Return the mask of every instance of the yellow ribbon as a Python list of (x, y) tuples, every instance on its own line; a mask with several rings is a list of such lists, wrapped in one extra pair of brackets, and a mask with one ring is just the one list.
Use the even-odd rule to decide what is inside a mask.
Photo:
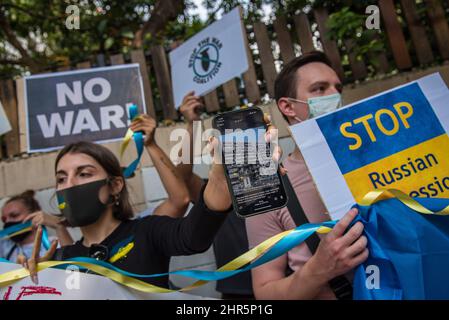
[(120, 146), (120, 159), (122, 158), (124, 153), (130, 142), (134, 133), (131, 129), (128, 129), (124, 137)]
[[(187, 291), (203, 285), (208, 282), (203, 280), (197, 281), (191, 285), (177, 290), (168, 289), (156, 286), (134, 278), (123, 275), (113, 270), (97, 265), (85, 262), (73, 261), (46, 261), (38, 264), (37, 268), (38, 272), (48, 268), (67, 264), (76, 265), (89, 269), (98, 274), (106, 277), (122, 285), (147, 293), (168, 293), (180, 291)], [(411, 209), (420, 213), (427, 214), (449, 215), (449, 206), (438, 212), (434, 212), (426, 208), (403, 192), (393, 189), (385, 189), (383, 190), (377, 190), (369, 192), (363, 197), (359, 204), (363, 206), (368, 206), (385, 199), (396, 198)], [(236, 270), (257, 259), (261, 256), (274, 245), (290, 233), (296, 231), (292, 229), (276, 235), (266, 240), (254, 248), (250, 250), (221, 267), (216, 271), (231, 271)], [(4, 287), (24, 278), (29, 276), (28, 270), (22, 268), (17, 270), (13, 270), (0, 275), (0, 287)], [(326, 227), (321, 227), (315, 232), (323, 234), (330, 232), (333, 229)]]
[[(119, 156), (120, 154), (120, 159), (122, 159), (123, 155), (129, 144), (132, 139), (134, 132), (130, 129), (128, 128), (126, 133), (123, 139), (122, 140), (120, 147)], [(131, 121), (137, 121), (142, 120), (142, 115), (138, 115)]]
[[(125, 286), (147, 293), (167, 293), (179, 291), (187, 291), (203, 285), (209, 281), (198, 281), (191, 285), (177, 290), (173, 290), (160, 287), (150, 284), (134, 278), (123, 275), (113, 270), (108, 269), (98, 265), (76, 261), (46, 261), (38, 264), (37, 269), (37, 273), (45, 269), (67, 264), (80, 266), (89, 269), (98, 274), (106, 277)], [(258, 258), (272, 246), (293, 230), (288, 230), (272, 237), (266, 240), (259, 245), (240, 256), (218, 269), (218, 271), (229, 271), (237, 269)], [(17, 270), (13, 270), (0, 275), (0, 287), (4, 287), (29, 276), (29, 270), (22, 268)], [(322, 227), (320, 232), (326, 232), (328, 228)]]
[(409, 208), (417, 212), (424, 214), (449, 215), (449, 206), (446, 207), (438, 212), (434, 212), (428, 209), (423, 206), (418, 202), (406, 194), (399, 190), (395, 189), (380, 189), (371, 191), (366, 194), (359, 203), (359, 205), (364, 206), (369, 206), (379, 201), (394, 198), (396, 198)]

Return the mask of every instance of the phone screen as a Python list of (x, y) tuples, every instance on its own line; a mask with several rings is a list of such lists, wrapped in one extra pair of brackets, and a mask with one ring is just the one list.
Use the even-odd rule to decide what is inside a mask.
[(234, 209), (239, 216), (246, 217), (277, 209), (285, 206), (287, 200), (284, 188), (280, 178), (277, 166), (272, 160), (270, 146), (265, 139), (266, 125), (263, 119), (263, 113), (259, 108), (253, 107), (251, 108), (222, 114), (214, 117), (214, 127), (220, 131), (220, 139), (223, 156), (223, 161), (229, 185), (232, 193)]

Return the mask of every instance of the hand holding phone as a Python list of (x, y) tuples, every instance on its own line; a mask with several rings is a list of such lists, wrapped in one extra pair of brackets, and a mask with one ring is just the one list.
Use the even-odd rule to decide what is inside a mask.
[(256, 107), (246, 109), (220, 114), (213, 118), (213, 128), (220, 130), (220, 139), (222, 154), (222, 160), (235, 211), (240, 217), (247, 217), (281, 208), (286, 205), (287, 199), (277, 163), (273, 161), (273, 153), (279, 153), (279, 147), (273, 148), (271, 142), (266, 141), (267, 126), (264, 120), (263, 112)]

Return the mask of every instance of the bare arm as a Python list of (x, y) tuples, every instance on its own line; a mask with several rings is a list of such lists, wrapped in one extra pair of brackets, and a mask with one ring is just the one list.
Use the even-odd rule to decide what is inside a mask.
[(154, 214), (159, 215), (168, 215), (174, 217), (182, 217), (186, 211), (189, 201), (189, 193), (185, 183), (168, 157), (156, 143), (152, 143), (146, 148), (149, 154), (165, 188), (168, 194), (168, 198), (155, 209)]
[(177, 171), (175, 167), (163, 150), (158, 146), (154, 139), (154, 133), (156, 129), (156, 122), (149, 116), (145, 115), (139, 120), (133, 122), (130, 127), (133, 131), (144, 131), (146, 136), (145, 145), (146, 149), (155, 167), (168, 194), (168, 198), (160, 205), (155, 209), (154, 214), (159, 215), (167, 215), (173, 217), (182, 217), (186, 211), (189, 201), (189, 194), (185, 183)]
[(74, 243), (73, 239), (67, 229), (67, 228), (61, 225), (58, 225), (55, 230), (56, 230), (56, 234), (60, 245), (61, 247), (71, 245)]
[(325, 279), (321, 279), (312, 275), (309, 270), (310, 263), (306, 263), (303, 267), (287, 277), (285, 275), (287, 268), (287, 256), (285, 255), (277, 259), (252, 270), (253, 288), (255, 295), (257, 299), (301, 300), (305, 300), (314, 299), (327, 284)]
[[(193, 90), (184, 97), (180, 110), (187, 121), (187, 134), (183, 140), (183, 144), (188, 144), (189, 152), (189, 157), (175, 167), (176, 169), (186, 184), (189, 192), (189, 196), (192, 202), (196, 202), (199, 197), (201, 189), (204, 183), (200, 177), (193, 173), (193, 155), (194, 151), (193, 130), (193, 121), (200, 121), (200, 111), (203, 106), (199, 97), (195, 96)], [(180, 158), (182, 155), (182, 149), (181, 150)]]

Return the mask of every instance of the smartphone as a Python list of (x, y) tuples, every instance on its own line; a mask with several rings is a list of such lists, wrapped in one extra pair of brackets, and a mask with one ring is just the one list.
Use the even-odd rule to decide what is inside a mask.
[(265, 135), (267, 129), (262, 110), (256, 107), (223, 113), (213, 118), (212, 126), (219, 131), (220, 135), (219, 139), (225, 173), (232, 198), (234, 210), (238, 216), (244, 218), (285, 207), (287, 198), (277, 165), (273, 162), (270, 149), (272, 144), (266, 142)]

